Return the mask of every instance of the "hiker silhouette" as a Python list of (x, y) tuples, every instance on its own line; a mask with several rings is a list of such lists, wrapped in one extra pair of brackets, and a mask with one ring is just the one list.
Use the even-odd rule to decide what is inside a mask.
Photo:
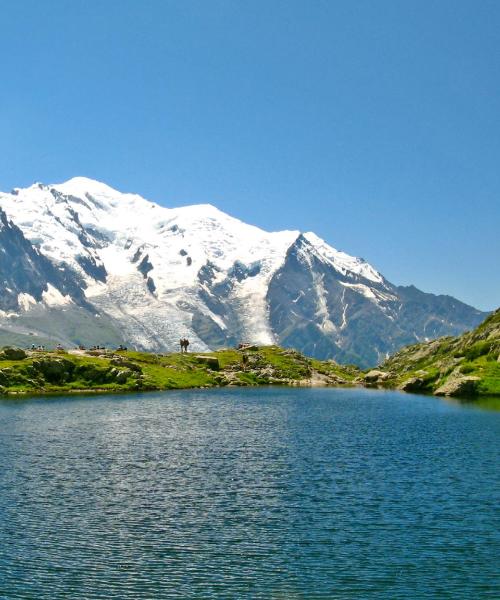
[(190, 344), (189, 340), (185, 338), (181, 338), (180, 341), (181, 353), (184, 352), (188, 352), (188, 348)]

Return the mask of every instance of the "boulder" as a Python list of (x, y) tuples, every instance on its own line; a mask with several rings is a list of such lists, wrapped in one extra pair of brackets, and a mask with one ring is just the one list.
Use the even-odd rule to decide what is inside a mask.
[(365, 374), (363, 378), (364, 382), (369, 383), (379, 383), (384, 381), (390, 378), (390, 374), (386, 372), (374, 369)]
[(132, 375), (132, 371), (128, 369), (121, 370), (116, 368), (112, 368), (109, 372), (109, 376), (112, 381), (119, 384), (123, 384), (126, 383), (128, 378)]
[(6, 347), (0, 354), (0, 359), (9, 360), (22, 360), (27, 358), (27, 354), (23, 349), (17, 348)]
[(219, 369), (220, 371), (220, 366), (219, 361), (217, 357), (209, 356), (201, 356), (199, 355), (194, 357), (197, 362), (206, 366), (210, 369), (218, 371)]
[(452, 377), (448, 379), (448, 381), (435, 390), (433, 394), (440, 396), (469, 396), (477, 394), (477, 389), (480, 378), (473, 376), (468, 376), (464, 377)]
[(229, 381), (228, 378), (223, 375), (216, 375), (214, 378), (215, 383), (220, 386), (224, 386), (228, 385)]
[(424, 386), (425, 382), (421, 377), (412, 377), (401, 384), (398, 389), (407, 392), (412, 392), (421, 391)]
[(336, 375), (329, 375), (328, 378), (330, 384), (333, 385), (347, 385), (349, 382), (347, 380), (340, 377)]
[(260, 363), (264, 362), (264, 357), (260, 354), (259, 353), (249, 354), (244, 353), (242, 357), (242, 361), (244, 365), (254, 368), (258, 367)]

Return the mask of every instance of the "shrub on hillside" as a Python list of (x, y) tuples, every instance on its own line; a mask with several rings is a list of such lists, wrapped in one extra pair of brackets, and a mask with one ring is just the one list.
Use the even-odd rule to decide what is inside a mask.
[(482, 341), (476, 343), (469, 348), (464, 354), (467, 360), (471, 361), (476, 359), (484, 355), (488, 354), (491, 348), (491, 342), (487, 341)]

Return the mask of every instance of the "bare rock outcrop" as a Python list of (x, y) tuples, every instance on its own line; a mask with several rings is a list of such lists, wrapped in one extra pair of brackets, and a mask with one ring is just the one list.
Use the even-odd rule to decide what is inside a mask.
[(467, 376), (463, 377), (457, 376), (449, 378), (447, 382), (442, 385), (434, 391), (434, 395), (441, 396), (469, 396), (477, 394), (480, 378), (475, 376)]

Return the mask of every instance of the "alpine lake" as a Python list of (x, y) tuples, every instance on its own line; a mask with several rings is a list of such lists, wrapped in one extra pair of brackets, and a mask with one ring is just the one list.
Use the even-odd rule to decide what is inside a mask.
[(387, 391), (356, 389), (262, 387), (140, 393), (132, 395), (0, 399), (0, 599), (121, 599), (191, 598), (466, 599), (499, 598), (500, 412), (483, 405)]

